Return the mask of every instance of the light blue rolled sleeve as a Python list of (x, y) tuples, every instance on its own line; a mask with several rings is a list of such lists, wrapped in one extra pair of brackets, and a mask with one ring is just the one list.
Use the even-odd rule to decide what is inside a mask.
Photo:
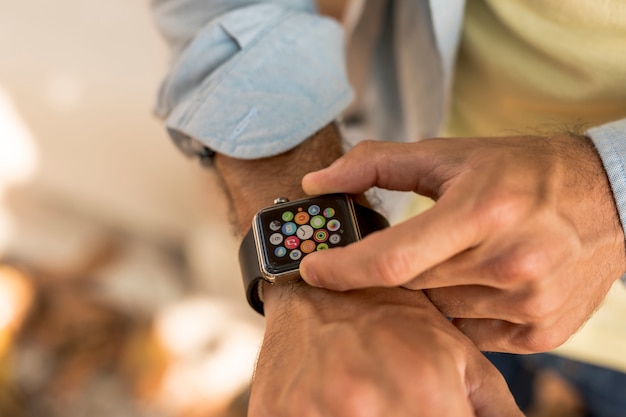
[[(600, 155), (612, 189), (622, 227), (626, 236), (626, 118), (589, 129), (587, 134), (593, 142)], [(626, 274), (622, 278), (622, 282), (626, 285)]]
[(216, 152), (243, 159), (267, 157), (289, 150), (330, 122), (351, 102), (353, 93), (347, 79), (345, 66), (343, 32), (339, 23), (316, 14), (313, 1), (291, 0), (258, 2), (230, 0), (209, 2), (194, 0), (156, 0), (152, 4), (157, 24), (172, 48), (173, 59), (169, 74), (161, 86), (156, 111), (157, 115), (165, 119), (168, 131), (179, 147), (188, 154), (205, 155)]

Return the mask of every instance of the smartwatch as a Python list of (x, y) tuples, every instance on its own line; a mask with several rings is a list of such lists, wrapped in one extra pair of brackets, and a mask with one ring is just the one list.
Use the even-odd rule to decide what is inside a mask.
[(244, 238), (239, 250), (239, 260), (247, 299), (252, 308), (263, 315), (262, 281), (279, 284), (300, 280), (299, 266), (302, 259), (309, 253), (348, 245), (375, 231), (389, 226), (388, 221), (382, 215), (371, 209), (356, 203), (347, 194), (328, 194), (292, 201), (282, 198), (275, 199), (274, 205), (260, 210), (254, 217), (251, 229)]

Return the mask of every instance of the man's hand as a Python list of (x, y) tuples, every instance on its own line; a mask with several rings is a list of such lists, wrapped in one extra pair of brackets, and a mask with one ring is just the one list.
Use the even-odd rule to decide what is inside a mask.
[(266, 297), (267, 329), (252, 386), (249, 417), (309, 416), (342, 417), (388, 416), (401, 417), (452, 416), (459, 417), (480, 416), (517, 417), (522, 416), (500, 374), (465, 337), (447, 321), (422, 293), (399, 288), (360, 290), (347, 293), (335, 293), (295, 283), (292, 288), (280, 292), (272, 291)]
[[(422, 292), (402, 289), (380, 289), (335, 293), (299, 283), (287, 285), (265, 285), (264, 298), (267, 324), (264, 342), (258, 361), (252, 389), (249, 415), (253, 417), (308, 416), (443, 416), (519, 416), (512, 398), (500, 376), (484, 359), (471, 343), (442, 316)], [(296, 149), (276, 157), (247, 161), (216, 155), (215, 164), (233, 201), (238, 227), (243, 233), (250, 227), (253, 214), (279, 196), (298, 198), (305, 195), (300, 186), (301, 177), (307, 172), (327, 166), (341, 154), (339, 135), (332, 125), (319, 132)]]
[(433, 139), (413, 144), (363, 142), (328, 168), (306, 176), (303, 180), (303, 189), (310, 194), (333, 192), (360, 193), (374, 186), (390, 189), (412, 191), (433, 198), (437, 202), (431, 209), (396, 226), (373, 234), (355, 244), (306, 256), (301, 265), (302, 276), (311, 284), (337, 290), (380, 286), (425, 289), (431, 301), (483, 350), (518, 352), (538, 352), (557, 347), (578, 329), (603, 300), (611, 285), (625, 270), (624, 238), (608, 182), (598, 155), (588, 139), (572, 136), (550, 138), (534, 137)]

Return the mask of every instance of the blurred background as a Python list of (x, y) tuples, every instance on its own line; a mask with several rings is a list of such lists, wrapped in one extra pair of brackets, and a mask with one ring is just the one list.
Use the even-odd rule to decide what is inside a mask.
[[(159, 83), (167, 69), (168, 54), (152, 23), (148, 0), (62, 0), (54, 2), (0, 0), (0, 417), (69, 417), (88, 416), (145, 417), (245, 417), (248, 385), (263, 332), (263, 320), (247, 306), (243, 295), (236, 256), (238, 242), (229, 223), (229, 209), (213, 172), (184, 157), (169, 140), (162, 125), (151, 112)], [(559, 379), (546, 374), (537, 390), (540, 402), (533, 416), (579, 416), (580, 405), (575, 393)], [(327, 14), (340, 18), (344, 0), (319, 1)]]
[(228, 209), (213, 172), (182, 156), (170, 141), (162, 125), (151, 112), (158, 85), (167, 68), (167, 52), (152, 23), (147, 0), (64, 0), (56, 2), (0, 0), (0, 415), (10, 417), (29, 416), (245, 416), (245, 393), (261, 338), (263, 321), (245, 305), (236, 258), (237, 243), (228, 220)]

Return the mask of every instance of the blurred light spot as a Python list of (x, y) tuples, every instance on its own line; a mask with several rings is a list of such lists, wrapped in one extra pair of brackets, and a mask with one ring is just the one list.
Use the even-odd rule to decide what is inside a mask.
[[(2, 204), (2, 202), (0, 199), (0, 255), (2, 255), (6, 250), (8, 246), (14, 230), (14, 222), (10, 215)], [(0, 305), (0, 309), (3, 307)], [(0, 310), (0, 316), (2, 314)], [(0, 303), (2, 302), (0, 299)]]
[(33, 290), (27, 278), (21, 273), (13, 268), (4, 266), (0, 266), (0, 331), (4, 331), (8, 329), (16, 330), (24, 319), (25, 315), (33, 300)]
[(44, 88), (45, 97), (52, 108), (57, 111), (67, 113), (74, 111), (78, 108), (84, 96), (85, 87), (83, 82), (78, 77), (63, 73), (56, 73), (49, 76), (45, 83)]
[(23, 121), (22, 121), (9, 97), (0, 86), (0, 197), (9, 185), (27, 180), (34, 175), (37, 165), (38, 160), (36, 148), (32, 135)]
[(33, 301), (34, 293), (33, 289), (27, 277), (17, 270), (12, 268), (0, 265), (0, 356), (4, 353), (10, 344), (15, 332), (19, 329)]
[(218, 303), (202, 299), (190, 299), (175, 305), (165, 310), (159, 316), (157, 322), (157, 333), (165, 348), (175, 356), (184, 356), (196, 351), (216, 337), (221, 330), (224, 312), (224, 307)]
[(6, 249), (13, 227), (13, 222), (9, 213), (3, 203), (3, 196), (10, 186), (23, 182), (32, 177), (36, 171), (38, 159), (37, 150), (31, 134), (26, 125), (20, 118), (14, 105), (7, 94), (0, 87), (0, 254)]
[(244, 320), (236, 315), (227, 303), (211, 299), (193, 299), (182, 302), (167, 309), (157, 318), (156, 327), (157, 338), (172, 356), (172, 361), (162, 380), (161, 397), (167, 408), (173, 409), (192, 408), (200, 400), (216, 405), (232, 400), (250, 381), (258, 349), (262, 339), (262, 330)]

